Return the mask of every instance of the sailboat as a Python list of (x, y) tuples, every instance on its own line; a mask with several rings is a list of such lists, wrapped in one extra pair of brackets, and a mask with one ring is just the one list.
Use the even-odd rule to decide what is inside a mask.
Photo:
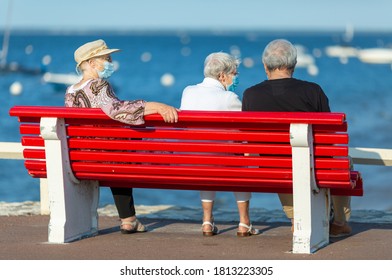
[(15, 73), (15, 72), (34, 75), (39, 75), (43, 73), (44, 69), (43, 67), (33, 68), (26, 67), (16, 62), (7, 63), (7, 58), (10, 38), (11, 30), (11, 24), (12, 4), (12, 0), (8, 0), (8, 6), (6, 19), (6, 23), (4, 32), (2, 48), (0, 52), (0, 74)]
[(335, 57), (339, 58), (339, 59), (342, 64), (346, 64), (348, 62), (348, 58), (352, 57), (356, 57), (358, 54), (358, 48), (352, 47), (351, 44), (352, 39), (353, 41), (354, 33), (354, 29), (352, 25), (346, 25), (346, 30), (342, 37), (343, 44), (327, 46), (325, 49), (326, 54), (330, 57)]
[(359, 60), (365, 63), (374, 64), (392, 64), (392, 48), (384, 48), (378, 47), (380, 48), (371, 48), (363, 49), (359, 51), (358, 56)]
[(315, 60), (313, 56), (307, 52), (306, 48), (302, 45), (296, 44), (295, 47), (297, 50), (297, 62), (296, 67), (302, 68), (306, 68), (308, 74), (314, 76), (318, 75), (319, 70), (318, 69), (317, 65), (315, 64)]

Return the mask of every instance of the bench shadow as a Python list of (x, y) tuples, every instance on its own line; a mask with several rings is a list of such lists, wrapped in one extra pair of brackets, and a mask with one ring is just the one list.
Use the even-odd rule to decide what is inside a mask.
[(115, 227), (106, 228), (98, 230), (98, 235), (105, 235), (110, 234), (115, 232), (119, 232), (120, 230), (119, 226), (115, 226)]
[(350, 224), (352, 228), (352, 232), (351, 235), (340, 237), (330, 237), (330, 243), (335, 243), (346, 239), (370, 230), (392, 230), (392, 223), (367, 223), (351, 222)]
[[(167, 228), (179, 223), (184, 224), (188, 224), (190, 229), (194, 230), (196, 226), (201, 228), (201, 221), (203, 213), (201, 208), (193, 208), (172, 206), (167, 208), (154, 211), (155, 212), (144, 213), (138, 214), (138, 219), (147, 227), (149, 232), (153, 232), (157, 230)], [(238, 226), (239, 221), (236, 220), (238, 214), (234, 211), (233, 213), (225, 211), (220, 211), (216, 209), (215, 223), (218, 227), (221, 234), (227, 232), (236, 230)], [(290, 227), (289, 222), (277, 222), (253, 221), (252, 223), (255, 228), (259, 229), (262, 234), (280, 227), (285, 226)], [(103, 228), (99, 229), (98, 234), (103, 235), (109, 234), (120, 231), (120, 227), (118, 226), (107, 228)], [(218, 220), (222, 214), (227, 220)], [(255, 216), (255, 213), (251, 214)]]
[[(138, 219), (147, 226), (149, 232), (153, 232), (162, 229), (173, 227), (177, 224), (184, 224), (185, 231), (188, 227), (192, 232), (199, 226), (201, 230), (201, 223), (202, 211), (201, 209), (185, 208), (180, 208), (174, 206), (151, 213), (138, 215)], [(350, 222), (353, 231), (351, 235), (343, 237), (330, 237), (330, 243), (338, 242), (345, 239), (370, 230), (392, 230), (392, 223), (372, 223)], [(251, 224), (256, 228), (260, 230), (261, 234), (274, 230), (281, 227), (287, 227), (290, 232), (290, 222), (279, 222), (255, 221)], [(219, 214), (215, 216), (216, 222), (215, 222), (219, 229), (221, 234), (226, 232), (235, 231), (238, 226), (238, 221), (219, 221)], [(119, 226), (115, 226), (113, 227), (103, 228), (99, 229), (98, 234), (102, 235), (110, 234), (121, 231)]]
[[(352, 226), (353, 231), (351, 235), (342, 237), (330, 237), (330, 243), (335, 243), (346, 239), (370, 230), (392, 230), (392, 223), (360, 223), (354, 222), (349, 224)], [(144, 218), (139, 219), (147, 226), (149, 232), (153, 232), (161, 228), (167, 228), (175, 224), (179, 223), (188, 225), (192, 227), (198, 224), (198, 221), (190, 220), (166, 219)], [(290, 223), (280, 222), (258, 222), (253, 224), (254, 227), (260, 230), (261, 235), (266, 233), (272, 230), (282, 227), (290, 227)], [(238, 226), (236, 222), (219, 222), (217, 223), (225, 226), (220, 228), (220, 234), (235, 230)], [(120, 231), (119, 225), (114, 227), (104, 228), (99, 230), (98, 233), (100, 235), (105, 235), (115, 233)]]
[[(200, 226), (201, 230), (201, 223), (199, 226), (199, 221), (191, 220), (167, 219), (143, 218), (138, 219), (146, 226), (149, 232), (153, 232), (163, 228), (168, 228), (175, 225), (180, 223), (184, 225), (189, 225), (189, 228), (194, 228)], [(277, 222), (272, 223), (262, 222), (253, 223), (253, 227), (259, 230), (261, 235), (277, 228), (284, 227), (289, 227), (290, 225), (289, 223)], [(217, 221), (216, 224), (219, 229), (219, 235), (227, 232), (234, 231), (238, 228), (238, 222)], [(103, 228), (98, 230), (98, 235), (105, 235), (120, 232), (120, 226), (113, 226), (115, 227)]]

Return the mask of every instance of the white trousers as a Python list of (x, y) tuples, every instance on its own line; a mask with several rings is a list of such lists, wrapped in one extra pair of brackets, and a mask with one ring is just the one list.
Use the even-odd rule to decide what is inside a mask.
[[(203, 202), (213, 202), (215, 199), (216, 195), (216, 191), (200, 191), (200, 195), (202, 203)], [(251, 198), (251, 192), (233, 192), (234, 195), (237, 202), (245, 202), (250, 200)]]

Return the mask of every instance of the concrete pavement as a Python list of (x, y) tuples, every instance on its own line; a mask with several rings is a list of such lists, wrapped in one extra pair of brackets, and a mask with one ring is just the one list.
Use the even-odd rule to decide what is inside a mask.
[(0, 259), (5, 260), (206, 260), (351, 260), (392, 260), (392, 223), (351, 223), (353, 230), (352, 236), (339, 239), (331, 239), (331, 244), (310, 255), (290, 253), (292, 241), (289, 223), (254, 223), (255, 227), (263, 230), (261, 235), (244, 238), (236, 237), (237, 224), (228, 222), (216, 223), (221, 231), (219, 235), (211, 237), (202, 237), (199, 221), (184, 221), (178, 220), (141, 218), (140, 220), (148, 226), (150, 232), (127, 235), (120, 234), (118, 218), (105, 216), (99, 217), (99, 235), (70, 243), (66, 244), (47, 244), (47, 232), (49, 217), (44, 215), (33, 215), (31, 216), (0, 216)]

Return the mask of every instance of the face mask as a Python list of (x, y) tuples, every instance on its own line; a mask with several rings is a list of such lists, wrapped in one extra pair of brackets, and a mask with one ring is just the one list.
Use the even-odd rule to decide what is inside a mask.
[(75, 70), (78, 76), (80, 76), (82, 74), (80, 68), (78, 67), (76, 67)]
[(233, 76), (232, 82), (233, 83), (227, 86), (227, 91), (232, 91), (233, 93), (238, 85), (239, 81), (238, 75), (234, 75), (236, 76)]
[(110, 77), (114, 72), (114, 64), (107, 61), (105, 61), (104, 64), (104, 69), (101, 71), (96, 70), (100, 78), (106, 79)]

